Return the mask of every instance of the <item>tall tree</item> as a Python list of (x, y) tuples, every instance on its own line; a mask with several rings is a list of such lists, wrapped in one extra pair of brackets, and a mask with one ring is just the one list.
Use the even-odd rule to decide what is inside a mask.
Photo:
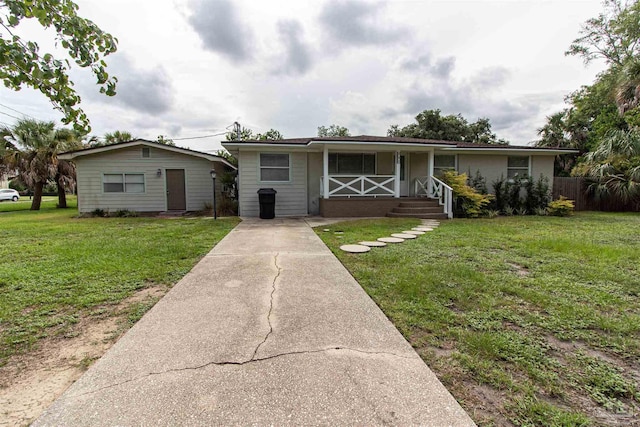
[(624, 2), (620, 0), (604, 0), (604, 11), (596, 17), (588, 20), (581, 27), (580, 36), (573, 41), (565, 54), (581, 56), (586, 64), (597, 59), (604, 59), (610, 66), (621, 67), (629, 60), (640, 55), (640, 5), (639, 1)]
[(45, 29), (54, 28), (57, 44), (62, 46), (79, 67), (90, 69), (96, 79), (100, 92), (110, 96), (115, 95), (116, 78), (107, 73), (104, 57), (116, 51), (118, 42), (114, 37), (103, 31), (91, 21), (77, 15), (78, 7), (72, 0), (1, 0), (0, 5), (0, 25), (5, 29), (0, 36), (0, 78), (6, 87), (18, 91), (25, 85), (40, 91), (49, 99), (55, 108), (64, 114), (63, 123), (68, 124), (73, 123), (74, 128), (88, 133), (90, 129), (89, 119), (79, 106), (80, 98), (73, 88), (73, 83), (69, 77), (70, 64), (68, 60), (55, 58), (51, 53), (40, 54), (38, 43), (23, 39), (13, 31), (24, 20), (35, 20)]
[(318, 137), (334, 137), (351, 136), (348, 128), (333, 124), (328, 127), (324, 126), (319, 126), (317, 134)]
[(131, 133), (127, 131), (116, 130), (116, 131), (105, 133), (103, 138), (104, 142), (104, 145), (108, 145), (117, 143), (130, 141), (135, 139)]
[(415, 117), (416, 122), (401, 128), (397, 125), (392, 125), (387, 132), (388, 136), (396, 136), (439, 140), (452, 141), (460, 141), (476, 143), (497, 144), (508, 144), (508, 142), (502, 139), (498, 139), (495, 134), (491, 132), (491, 125), (489, 119), (485, 118), (481, 118), (477, 121), (470, 124), (461, 114), (443, 116), (438, 108), (434, 110), (424, 110)]
[(273, 128), (263, 133), (258, 133), (254, 134), (252, 130), (244, 127), (240, 127), (239, 131), (231, 131), (226, 134), (226, 140), (231, 141), (236, 140), (240, 140), (244, 141), (249, 140), (278, 140), (285, 139), (281, 132)]
[[(56, 130), (54, 122), (46, 122), (27, 119), (23, 119), (11, 128), (4, 128), (0, 131), (4, 148), (4, 162), (8, 168), (17, 171), (21, 180), (28, 186), (34, 190), (34, 196), (32, 201), (31, 210), (39, 210), (44, 186), (48, 181), (55, 181), (59, 188), (58, 193), (63, 192), (65, 184), (75, 179), (75, 170), (66, 163), (60, 165), (57, 157), (58, 153), (70, 149), (79, 148), (78, 142), (73, 131), (67, 130)], [(61, 207), (66, 207), (66, 199), (60, 200)]]

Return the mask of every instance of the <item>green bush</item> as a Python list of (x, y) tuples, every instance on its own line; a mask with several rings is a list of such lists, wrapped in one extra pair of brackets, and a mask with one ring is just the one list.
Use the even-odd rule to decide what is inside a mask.
[(561, 197), (557, 200), (553, 201), (549, 203), (547, 210), (550, 215), (563, 217), (572, 215), (574, 210), (574, 201), (570, 200), (563, 196), (559, 196)]
[(479, 194), (475, 189), (467, 185), (467, 174), (459, 174), (454, 171), (444, 171), (442, 177), (443, 181), (452, 188), (456, 211), (466, 217), (478, 217), (489, 204), (492, 197), (488, 195)]

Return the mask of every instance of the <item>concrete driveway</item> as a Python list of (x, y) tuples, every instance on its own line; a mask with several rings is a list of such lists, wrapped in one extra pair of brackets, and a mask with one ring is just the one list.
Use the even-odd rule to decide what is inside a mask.
[(34, 425), (382, 425), (470, 426), (473, 422), (364, 291), (303, 220), (250, 220), (244, 221), (224, 238), (218, 245), (38, 419)]

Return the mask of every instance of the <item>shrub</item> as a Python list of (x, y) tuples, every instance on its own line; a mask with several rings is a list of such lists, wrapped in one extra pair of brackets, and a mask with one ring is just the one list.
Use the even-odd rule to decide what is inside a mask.
[[(488, 192), (487, 190), (486, 179), (481, 175), (479, 170), (477, 170), (474, 176), (469, 178), (469, 185), (477, 191), (478, 193), (483, 194), (487, 194)], [(469, 175), (470, 177), (470, 173), (469, 171)]]
[(548, 211), (547, 208), (543, 208), (537, 207), (539, 208), (534, 209), (534, 214), (538, 216), (546, 216), (548, 215)]
[(500, 215), (500, 211), (492, 209), (490, 209), (485, 211), (487, 217), (491, 219), (498, 217)]
[(570, 200), (563, 196), (559, 196), (561, 197), (557, 200), (550, 202), (547, 209), (549, 214), (550, 215), (563, 217), (572, 215), (574, 210), (574, 201)]
[(98, 209), (94, 209), (91, 213), (92, 216), (97, 217), (108, 217), (108, 211), (102, 210), (104, 209), (96, 208)]
[(481, 214), (483, 210), (491, 201), (491, 196), (480, 194), (473, 188), (467, 185), (467, 174), (459, 174), (454, 171), (445, 171), (443, 174), (443, 181), (452, 188), (453, 192), (454, 201), (456, 208), (463, 216), (470, 217), (477, 217)]
[(506, 183), (505, 179), (502, 174), (501, 177), (492, 183), (494, 194), (495, 199), (494, 200), (493, 207), (500, 212), (504, 212), (506, 205)]
[(506, 216), (513, 216), (515, 212), (515, 209), (508, 205), (506, 205), (503, 211)]
[(115, 215), (118, 217), (137, 217), (138, 215), (139, 214), (135, 211), (131, 211), (126, 209), (120, 209), (122, 210), (117, 210)]

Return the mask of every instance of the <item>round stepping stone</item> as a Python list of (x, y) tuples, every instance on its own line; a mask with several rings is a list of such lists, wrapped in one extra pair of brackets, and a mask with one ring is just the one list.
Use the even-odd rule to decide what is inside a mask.
[(416, 227), (412, 230), (427, 232), (433, 231), (433, 228), (427, 227)]
[(387, 243), (400, 243), (404, 242), (405, 239), (393, 237), (381, 237), (383, 238), (379, 238), (376, 240), (382, 242)]
[(392, 233), (391, 236), (393, 237), (405, 239), (416, 239), (417, 237), (416, 235), (403, 233)]
[(379, 241), (362, 241), (358, 243), (361, 245), (372, 247), (383, 247), (387, 245), (386, 243)]
[(424, 235), (425, 233), (424, 231), (416, 230), (409, 230), (401, 232), (407, 234), (420, 235)]
[(349, 245), (344, 245), (340, 246), (340, 249), (346, 252), (353, 253), (362, 253), (370, 251), (371, 248), (369, 246), (354, 244), (347, 244)]
[(326, 229), (326, 228), (322, 230), (325, 232), (329, 232), (330, 230), (331, 229)]

